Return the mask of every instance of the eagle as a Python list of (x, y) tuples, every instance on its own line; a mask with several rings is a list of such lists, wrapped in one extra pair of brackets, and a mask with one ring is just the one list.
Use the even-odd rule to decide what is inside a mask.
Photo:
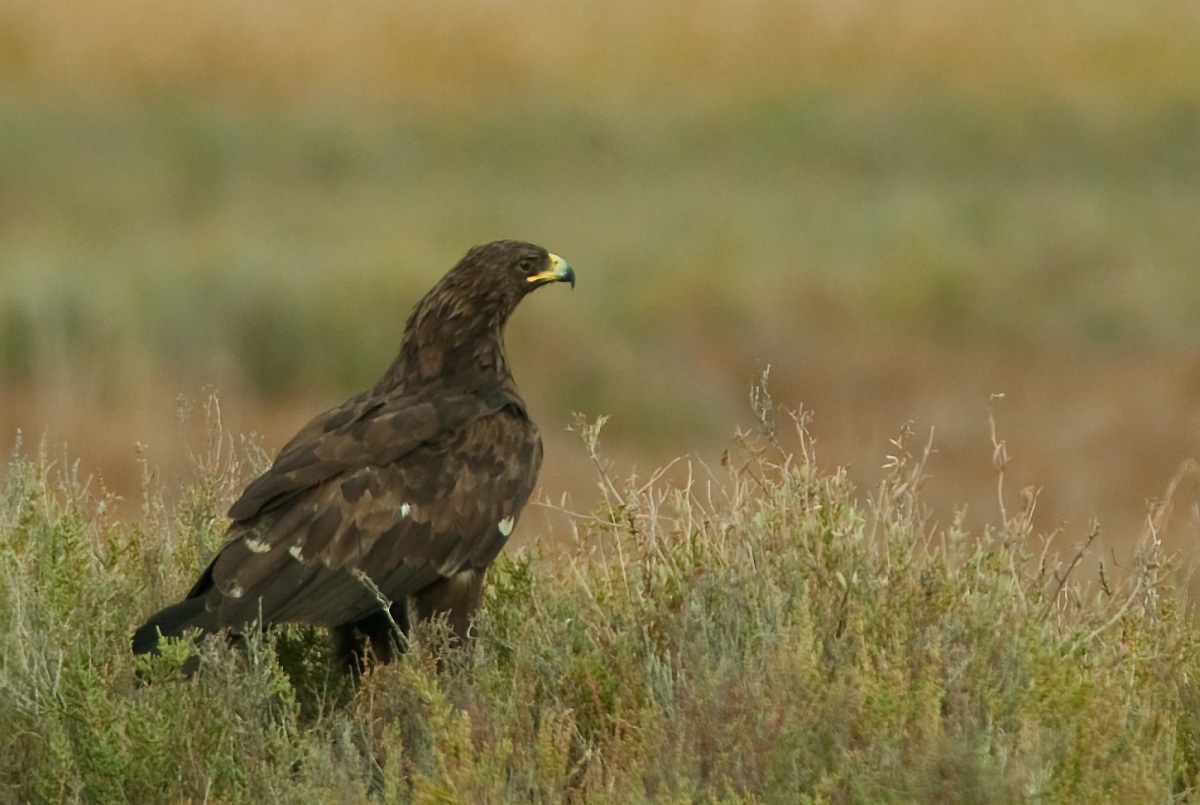
[(513, 532), (534, 487), (542, 460), (542, 442), (510, 371), (503, 339), (505, 324), (523, 298), (540, 287), (561, 281), (575, 285), (574, 271), (565, 260), (532, 243), (505, 240), (474, 247), (415, 305), (406, 323), (399, 353), (374, 387), (315, 417), (284, 445), (269, 468), (248, 485), (230, 509), (226, 540), (183, 600), (154, 614), (131, 637), (134, 653), (157, 653), (160, 636), (180, 636), (190, 629), (237, 634), (253, 626), (300, 622), (330, 629), (337, 660), (352, 671), (361, 668), (368, 650), (381, 663), (394, 658), (410, 628), (409, 606), (419, 620), (445, 616), (460, 642), (467, 639), (472, 616), (480, 603), (485, 571)]

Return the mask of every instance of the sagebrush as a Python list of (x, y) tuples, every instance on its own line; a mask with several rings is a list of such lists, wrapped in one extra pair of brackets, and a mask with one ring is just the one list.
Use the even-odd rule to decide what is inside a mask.
[(106, 497), (42, 454), (18, 451), (8, 464), (0, 510), (0, 799), (5, 801), (168, 802), (184, 801), (593, 802), (687, 801), (836, 802), (1172, 801), (1190, 799), (1200, 770), (1200, 662), (1191, 617), (1151, 530), (1121, 577), (1080, 578), (1074, 562), (1031, 551), (1030, 498), (1023, 499), (995, 526), (970, 534), (953, 514), (940, 520), (921, 503), (924, 457), (906, 432), (894, 442), (886, 483), (862, 501), (843, 472), (818, 469), (802, 416), (795, 416), (798, 449), (783, 449), (769, 398), (759, 396), (760, 433), (741, 435), (718, 468), (692, 460), (678, 483), (663, 473), (619, 483), (596, 451), (599, 423), (580, 422), (579, 432), (597, 464), (605, 501), (596, 512), (575, 516), (569, 548), (510, 550), (492, 569), (473, 647), (451, 650), (437, 625), (422, 630), (401, 662), (371, 669), (358, 689), (330, 670), (325, 635), (312, 629), (278, 629), (236, 650), (211, 639), (201, 646), (201, 673), (187, 681), (175, 669), (190, 644), (135, 662), (128, 644), (130, 629), (193, 574), (222, 538), (221, 509), (260, 458), (219, 435), (178, 506), (149, 493), (140, 519), (117, 520)]

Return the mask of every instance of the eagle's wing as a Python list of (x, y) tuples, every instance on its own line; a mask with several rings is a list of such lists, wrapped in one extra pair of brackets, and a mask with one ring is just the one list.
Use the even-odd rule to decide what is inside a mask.
[(313, 422), (282, 450), (273, 467), (249, 485), (231, 510), (230, 538), (193, 590), (221, 625), (237, 627), (259, 617), (265, 622), (302, 622), (331, 626), (355, 621), (380, 607), (371, 583), (390, 601), (403, 599), (442, 577), (489, 564), (505, 542), (533, 488), (542, 457), (540, 438), (516, 395), (489, 398), (461, 395), (422, 401), (400, 398), (378, 404), (359, 397)]
[(497, 406), (472, 395), (460, 395), (434, 400), (422, 400), (408, 397), (380, 400), (362, 394), (312, 420), (281, 449), (272, 466), (249, 485), (230, 509), (229, 516), (233, 521), (246, 521), (288, 503), (297, 496), (347, 469), (367, 464), (382, 465), (401, 457), (421, 443), (434, 439), (494, 410)]

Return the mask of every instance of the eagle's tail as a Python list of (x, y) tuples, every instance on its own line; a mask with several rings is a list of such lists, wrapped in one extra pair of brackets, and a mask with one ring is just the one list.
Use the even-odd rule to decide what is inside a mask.
[(143, 625), (134, 632), (132, 639), (132, 649), (135, 654), (158, 653), (159, 632), (166, 637), (177, 637), (190, 628), (197, 627), (206, 632), (215, 632), (218, 628), (216, 614), (208, 611), (205, 606), (205, 596), (196, 596), (167, 607), (154, 615)]

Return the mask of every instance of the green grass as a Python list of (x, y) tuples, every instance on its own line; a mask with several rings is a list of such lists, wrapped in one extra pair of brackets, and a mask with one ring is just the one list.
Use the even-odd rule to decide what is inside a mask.
[[(317, 106), (261, 110), (185, 98), (102, 104), (0, 95), (0, 379), (39, 387), (59, 377), (116, 398), (132, 386), (213, 383), (274, 399), (317, 388), (333, 395), (369, 385), (392, 357), (408, 307), (473, 243), (510, 235), (541, 241), (579, 266), (579, 291), (516, 317), (510, 339), (522, 378), (560, 408), (611, 412), (643, 445), (679, 443), (700, 430), (715, 436), (736, 413), (730, 402), (760, 362), (784, 363), (796, 344), (873, 329), (952, 341), (1085, 350), (1168, 348), (1194, 344), (1200, 294), (1199, 165), (1192, 139), (1200, 120), (1198, 98), (1152, 98), (1115, 107), (1064, 103), (1052, 97), (979, 97), (927, 86), (896, 97), (811, 91), (676, 107), (594, 108), (557, 98), (438, 116), (400, 110), (370, 114)], [(711, 399), (676, 394), (698, 376), (713, 378)]]
[[(1031, 555), (1028, 501), (1010, 501), (1006, 520), (966, 534), (951, 513), (930, 512), (921, 500), (925, 456), (899, 437), (886, 482), (861, 505), (844, 472), (819, 470), (801, 423), (799, 453), (786, 454), (772, 437), (776, 412), (759, 396), (760, 433), (740, 438), (725, 468), (694, 464), (678, 486), (658, 475), (619, 483), (599, 456), (606, 504), (575, 519), (574, 547), (554, 553), (508, 551), (492, 569), (472, 651), (448, 650), (438, 629), (426, 630), (402, 662), (373, 670), (357, 693), (329, 674), (324, 636), (306, 629), (278, 630), (241, 652), (207, 641), (198, 677), (187, 682), (171, 669), (177, 656), (135, 661), (128, 651), (129, 630), (151, 609), (178, 595), (221, 538), (218, 512), (262, 457), (217, 434), (197, 464), (197, 478), (170, 508), (150, 489), (140, 519), (117, 521), (64, 464), (19, 452), (10, 460), (0, 501), (0, 745), (0, 798), (9, 801), (362, 801), (415, 802), (644, 801), (831, 802), (1180, 801), (1192, 797), (1200, 770), (1200, 648), (1170, 569), (1153, 540), (1120, 561), (1126, 572), (1085, 579), (1049, 555)], [(581, 422), (584, 450), (595, 451), (598, 427)]]

